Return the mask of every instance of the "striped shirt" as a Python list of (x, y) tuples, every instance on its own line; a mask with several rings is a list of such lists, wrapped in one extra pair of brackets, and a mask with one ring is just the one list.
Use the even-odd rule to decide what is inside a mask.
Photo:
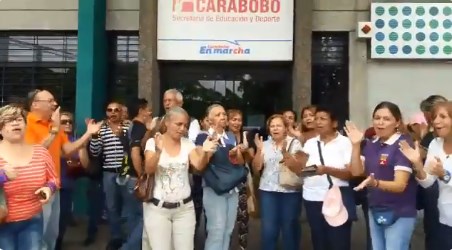
[[(102, 155), (103, 168), (107, 168), (112, 169), (121, 167), (124, 156), (124, 148), (119, 137), (113, 133), (110, 127), (105, 123), (100, 129), (98, 138), (91, 139), (89, 147), (90, 152), (93, 156), (97, 157)], [(127, 136), (128, 126), (121, 124), (124, 136)]]
[[(13, 180), (0, 180), (0, 186), (3, 186), (6, 196), (6, 201), (8, 210), (8, 214), (6, 220), (8, 222), (23, 221), (31, 218), (42, 211), (42, 204), (39, 196), (35, 194), (38, 189), (47, 186), (51, 188), (53, 192), (59, 184), (56, 174), (53, 160), (48, 150), (40, 145), (33, 145), (33, 152), (31, 161), (26, 165), (16, 167), (17, 177)], [(0, 156), (0, 167), (5, 165), (8, 163)], [(1, 181), (7, 181), (2, 183)]]

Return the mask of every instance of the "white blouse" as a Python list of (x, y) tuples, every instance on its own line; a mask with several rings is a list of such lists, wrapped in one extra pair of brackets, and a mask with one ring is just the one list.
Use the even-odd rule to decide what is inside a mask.
[[(178, 202), (190, 196), (191, 194), (191, 188), (189, 180), (189, 155), (196, 145), (187, 138), (181, 138), (181, 147), (179, 155), (172, 157), (163, 150), (160, 156), (157, 169), (155, 175), (154, 197), (157, 199), (168, 202)], [(146, 142), (145, 151), (150, 151), (155, 152), (155, 141), (153, 137)]]
[[(435, 176), (427, 173), (427, 177), (423, 180), (417, 179), (418, 182), (422, 187), (427, 188), (433, 185), (437, 180), (439, 185), (439, 196), (438, 200), (439, 218), (440, 223), (444, 224), (448, 226), (452, 227), (452, 181), (446, 182), (440, 180)], [(424, 167), (427, 167), (429, 163), (436, 157), (440, 158), (441, 161), (445, 170), (452, 173), (452, 159), (444, 152), (443, 148), (444, 140), (441, 138), (435, 138), (430, 144), (428, 149), (426, 162)]]

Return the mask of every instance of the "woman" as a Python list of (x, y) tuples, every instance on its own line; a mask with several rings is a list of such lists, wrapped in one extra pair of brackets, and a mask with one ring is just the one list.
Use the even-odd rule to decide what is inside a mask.
[(433, 111), (433, 124), (437, 137), (430, 143), (427, 154), (427, 158), (424, 169), (423, 157), (418, 143), (414, 149), (405, 142), (401, 142), (400, 145), (402, 152), (413, 164), (418, 182), (422, 187), (427, 188), (431, 187), (436, 181), (439, 186), (439, 197), (437, 202), (439, 211), (439, 224), (437, 228), (432, 228), (437, 234), (439, 241), (435, 243), (436, 250), (447, 250), (452, 249), (452, 206), (451, 202), (452, 196), (452, 187), (450, 182), (452, 169), (452, 160), (448, 158), (452, 153), (452, 102), (444, 102), (436, 105)]
[(402, 116), (398, 106), (390, 102), (382, 102), (375, 107), (373, 114), (373, 124), (377, 138), (371, 142), (367, 140), (361, 153), (361, 146), (363, 134), (352, 122), (347, 122), (345, 130), (353, 146), (352, 148), (351, 171), (354, 176), (360, 176), (365, 173), (368, 177), (355, 189), (360, 190), (366, 186), (370, 187), (368, 191), (368, 199), (370, 211), (369, 216), (370, 230), (373, 250), (408, 250), (416, 219), (416, 182), (412, 175), (412, 169), (410, 161), (399, 151), (399, 142), (403, 140), (411, 141), (410, 137), (398, 132), (402, 125)]
[(252, 165), (256, 173), (264, 169), (260, 181), (259, 191), (261, 223), (262, 223), (261, 232), (262, 250), (275, 250), (277, 247), (278, 238), (281, 231), (285, 250), (298, 250), (301, 236), (301, 229), (299, 219), (301, 212), (301, 189), (288, 189), (279, 184), (280, 162), (284, 160), (286, 166), (291, 167), (304, 165), (301, 160), (292, 156), (296, 153), (302, 151), (302, 147), (300, 141), (291, 137), (287, 136), (288, 126), (282, 115), (272, 115), (267, 121), (267, 127), (271, 137), (264, 142), (262, 137), (256, 134), (255, 141), (257, 150)]
[(316, 136), (317, 136), (315, 121), (316, 106), (311, 105), (304, 107), (301, 111), (301, 126), (293, 127), (294, 126), (289, 126), (289, 135), (290, 135), (298, 139), (302, 144), (302, 145), (308, 140)]
[[(209, 181), (208, 177), (204, 172), (203, 179), (204, 183), (203, 194), (203, 201), (207, 223), (207, 238), (205, 244), (205, 250), (228, 250), (230, 246), (230, 242), (237, 215), (238, 200), (239, 196), (238, 192), (242, 184), (227, 191), (214, 189), (215, 187)], [(229, 167), (243, 167), (245, 162), (242, 155), (241, 150), (245, 147), (241, 144), (238, 144), (233, 134), (225, 131), (227, 120), (227, 115), (225, 110), (220, 104), (212, 104), (207, 110), (210, 127), (207, 134), (199, 134), (195, 144), (200, 145), (205, 142), (206, 138), (213, 137), (219, 142), (219, 146), (218, 151), (214, 153), (208, 165), (219, 165)]]
[(196, 220), (194, 206), (191, 195), (191, 190), (189, 180), (189, 166), (193, 166), (198, 171), (202, 171), (206, 165), (208, 161), (210, 153), (216, 150), (218, 143), (211, 138), (205, 141), (201, 147), (197, 147), (189, 139), (185, 138), (189, 121), (189, 117), (185, 110), (179, 107), (174, 107), (167, 112), (163, 121), (166, 130), (164, 134), (156, 134), (155, 138), (148, 139), (145, 149), (145, 168), (146, 174), (155, 174), (155, 186), (153, 192), (153, 197), (149, 203), (144, 203), (143, 207), (145, 232), (146, 232), (152, 249), (167, 250), (190, 250), (194, 250), (194, 237)]
[[(248, 145), (249, 138), (244, 137), (248, 134), (242, 131), (243, 121), (243, 113), (239, 110), (232, 109), (227, 111), (228, 121), (228, 130), (234, 134), (236, 141), (240, 144), (247, 145), (248, 147), (243, 149), (242, 152), (244, 158), (247, 164), (251, 163), (254, 156), (254, 149)], [(248, 241), (248, 225), (249, 221), (248, 206), (248, 198), (246, 181), (243, 186), (240, 188), (239, 195), (238, 213), (237, 220), (238, 231), (239, 245), (241, 250), (247, 249)]]
[[(67, 227), (73, 219), (72, 215), (73, 195), (73, 191), (75, 184), (75, 178), (83, 175), (84, 170), (80, 163), (79, 157), (77, 153), (71, 156), (61, 157), (61, 178), (60, 201), (60, 210), (59, 233), (56, 244), (56, 250), (62, 249), (62, 244)], [(68, 137), (71, 142), (76, 141), (76, 138), (73, 133), (73, 115), (68, 112), (62, 112), (60, 118), (60, 123), (64, 131), (68, 136)]]
[[(349, 180), (352, 176), (349, 167), (352, 151), (352, 146), (349, 139), (337, 132), (338, 122), (336, 115), (329, 109), (327, 108), (318, 107), (315, 114), (316, 131), (319, 135), (306, 141), (303, 150), (309, 157), (307, 164), (308, 166), (317, 165), (317, 175), (305, 178), (303, 188), (303, 196), (306, 213), (311, 232), (311, 239), (314, 250), (351, 250), (351, 235), (352, 223), (356, 218), (356, 210), (353, 191), (349, 185)], [(348, 218), (333, 225), (325, 219), (322, 210), (327, 193), (331, 185), (339, 186), (344, 204), (347, 209), (348, 214)]]
[[(425, 250), (434, 250), (439, 249), (439, 244), (442, 240), (439, 236), (440, 234), (436, 232), (440, 226), (439, 217), (438, 204), (439, 191), (438, 182), (436, 182), (428, 188), (418, 187), (418, 194), (417, 199), (418, 209), (424, 209), (423, 223), (425, 236)], [(439, 103), (447, 102), (448, 101), (445, 97), (438, 95), (430, 95), (420, 103), (420, 111), (423, 112), (425, 120), (427, 121), (427, 126), (420, 126), (421, 130), (420, 152), (423, 157), (424, 161), (430, 144), (436, 136), (433, 130), (432, 120), (433, 108)]]
[(26, 128), (24, 111), (17, 107), (8, 105), (0, 109), (0, 132), (2, 139), (0, 143), (0, 185), (5, 190), (8, 212), (6, 218), (6, 223), (0, 225), (0, 249), (15, 249), (40, 250), (43, 233), (43, 228), (42, 205), (48, 202), (52, 195), (58, 187), (54, 164), (48, 150), (39, 145), (29, 145), (24, 140), (25, 126)]

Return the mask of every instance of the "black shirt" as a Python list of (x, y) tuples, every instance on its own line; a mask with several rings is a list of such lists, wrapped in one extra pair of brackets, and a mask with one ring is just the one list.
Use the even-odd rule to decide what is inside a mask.
[[(144, 161), (144, 149), (141, 149), (141, 142), (147, 130), (145, 124), (142, 123), (138, 121), (134, 120), (129, 128), (130, 130), (130, 150), (135, 147), (139, 147), (141, 153), (142, 161)], [(129, 171), (129, 175), (136, 176), (135, 166), (134, 166), (130, 155), (130, 166), (132, 166)]]

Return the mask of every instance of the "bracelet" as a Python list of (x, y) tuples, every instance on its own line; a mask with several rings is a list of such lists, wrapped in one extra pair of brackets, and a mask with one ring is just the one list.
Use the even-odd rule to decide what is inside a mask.
[(379, 186), (379, 180), (376, 180), (375, 188), (378, 188)]
[(59, 131), (59, 129), (57, 128), (52, 127), (50, 130), (50, 134), (57, 134)]

